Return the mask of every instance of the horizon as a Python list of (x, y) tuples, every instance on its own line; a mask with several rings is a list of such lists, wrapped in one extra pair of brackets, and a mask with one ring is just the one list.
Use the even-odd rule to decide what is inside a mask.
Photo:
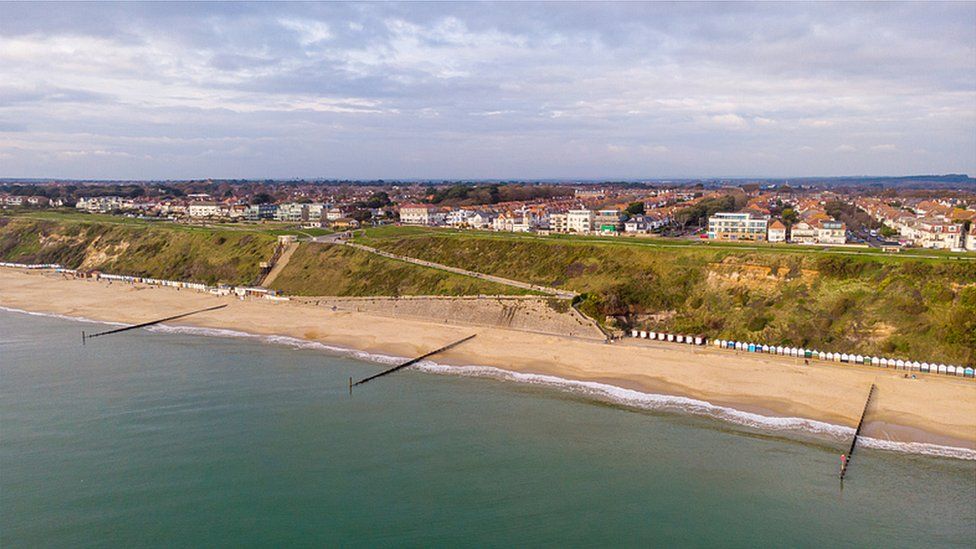
[(509, 180), (775, 179), (827, 177), (899, 177), (886, 174), (976, 173), (976, 3), (821, 4), (542, 4), (419, 4), (105, 3), (79, 4), (12, 3), (0, 23), (0, 72), (19, 76), (0, 85), (0, 171), (26, 179), (137, 180), (231, 179), (326, 179)]

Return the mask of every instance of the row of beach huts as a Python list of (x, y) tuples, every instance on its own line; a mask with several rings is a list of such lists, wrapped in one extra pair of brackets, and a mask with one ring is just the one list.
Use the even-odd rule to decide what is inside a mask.
[(772, 354), (790, 357), (853, 364), (858, 364), (903, 370), (972, 378), (976, 377), (976, 369), (969, 367), (931, 363), (891, 358), (875, 357), (844, 353), (826, 352), (810, 349), (759, 344), (719, 339), (710, 340), (704, 337), (650, 331), (632, 330), (630, 335), (635, 338), (702, 346), (710, 345), (718, 348), (753, 353)]
[(47, 269), (59, 273), (81, 278), (133, 284), (142, 284), (205, 292), (220, 296), (235, 295), (240, 298), (251, 297), (258, 297), (276, 301), (288, 301), (288, 297), (279, 295), (278, 291), (260, 287), (237, 286), (223, 285), (211, 286), (201, 283), (124, 275), (109, 274), (98, 271), (88, 271), (65, 268), (57, 264), (29, 264), (0, 262), (0, 267), (6, 267), (28, 269)]

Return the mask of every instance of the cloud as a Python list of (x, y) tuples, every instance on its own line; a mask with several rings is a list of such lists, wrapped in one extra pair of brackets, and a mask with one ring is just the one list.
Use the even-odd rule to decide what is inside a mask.
[(870, 146), (870, 150), (880, 152), (892, 152), (897, 150), (897, 147), (893, 144), (878, 144)]
[[(0, 84), (0, 148), (5, 176), (52, 175), (78, 177), (624, 177), (976, 172), (976, 4), (837, 4), (512, 4), (384, 3), (6, 4), (0, 23), (0, 74), (17, 76)], [(902, 151), (926, 149), (928, 154), (856, 155), (854, 151), (891, 152), (894, 143)], [(113, 155), (65, 157), (80, 150), (121, 152)]]

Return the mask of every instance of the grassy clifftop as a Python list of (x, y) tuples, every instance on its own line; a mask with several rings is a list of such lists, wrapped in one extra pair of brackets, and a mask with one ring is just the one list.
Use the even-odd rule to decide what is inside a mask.
[(517, 295), (530, 293), (520, 289), (382, 257), (350, 247), (339, 245), (306, 243), (300, 245), (272, 286), (291, 295), (343, 296), (406, 295)]
[(268, 260), (272, 255), (276, 240), (274, 236), (259, 233), (217, 229), (192, 228), (166, 224), (149, 226), (118, 223), (43, 220), (17, 217), (0, 219), (0, 258), (6, 261), (33, 263), (59, 263), (70, 268), (98, 269), (114, 273), (212, 283), (250, 284), (260, 273), (260, 262)]
[(492, 274), (576, 291), (584, 294), (580, 309), (599, 320), (622, 327), (640, 327), (721, 337), (874, 354), (886, 354), (957, 363), (976, 364), (976, 262), (846, 254), (699, 246), (653, 247), (627, 242), (608, 244), (573, 240), (433, 233), (429, 232), (374, 232), (365, 238), (365, 243), (392, 252)]

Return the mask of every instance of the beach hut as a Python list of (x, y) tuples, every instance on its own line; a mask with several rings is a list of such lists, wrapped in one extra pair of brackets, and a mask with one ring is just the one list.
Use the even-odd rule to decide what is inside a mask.
[(682, 335), (677, 335), (676, 334), (675, 339), (677, 343), (683, 343), (684, 341), (684, 336)]
[(804, 352), (804, 358), (814, 358), (815, 352), (814, 350), (806, 349)]
[(920, 370), (922, 372), (929, 372), (930, 370), (930, 366), (927, 362), (923, 362), (921, 365)]
[(637, 330), (632, 330), (631, 332), (631, 336), (635, 338), (639, 337), (639, 331)]
[(966, 367), (964, 371), (964, 376), (972, 378), (972, 377), (976, 377), (976, 371), (971, 367)]
[(899, 369), (904, 369), (905, 365), (905, 361), (901, 359), (898, 359), (896, 362), (896, 367)]
[(834, 359), (834, 354), (833, 352), (830, 352), (826, 353), (826, 360), (829, 361), (833, 361)]
[(790, 351), (790, 356), (795, 357), (799, 357), (801, 353), (802, 350), (798, 348), (791, 348)]
[(734, 349), (735, 347), (735, 342), (730, 340), (726, 341), (726, 348), (729, 349)]
[(855, 358), (855, 362), (858, 364), (863, 364), (864, 362), (864, 357), (861, 355), (856, 355)]
[(751, 343), (749, 343), (747, 348), (748, 352), (755, 352), (756, 348), (755, 344)]
[(671, 333), (667, 334), (667, 341), (669, 342), (673, 342), (675, 341), (675, 337), (674, 334), (669, 334)]
[(879, 360), (881, 366), (887, 368), (889, 364), (889, 362), (887, 358), (881, 358), (880, 361)]
[(910, 369), (914, 371), (920, 371), (921, 365), (921, 363), (917, 361), (913, 361), (910, 366)]
[(947, 372), (947, 366), (944, 364), (939, 364), (937, 371), (937, 373), (942, 374), (946, 374)]
[(827, 353), (821, 351), (821, 352), (818, 353), (818, 356), (819, 360), (827, 360)]
[(771, 354), (782, 354), (783, 350), (784, 349), (780, 346), (777, 346), (771, 349)]
[(880, 359), (877, 357), (871, 357), (871, 364), (874, 366), (880, 366)]
[(714, 342), (717, 347), (724, 348), (725, 346), (725, 340), (714, 340)]
[(840, 361), (845, 363), (849, 361), (849, 355), (846, 353), (842, 353), (840, 357)]
[(697, 335), (694, 339), (694, 344), (697, 345), (704, 345), (706, 344), (706, 340), (702, 337)]
[(690, 345), (694, 345), (695, 344), (694, 339), (694, 337), (689, 335), (686, 335), (685, 338), (685, 343)]
[(834, 361), (837, 362), (841, 362), (841, 353), (834, 353)]
[(945, 372), (949, 375), (955, 375), (956, 371), (956, 370), (955, 366), (951, 365), (947, 366), (947, 372)]
[(734, 349), (737, 350), (741, 350), (742, 348), (742, 343), (740, 342), (735, 342), (734, 345)]
[(762, 352), (765, 353), (769, 353), (769, 349), (770, 349), (768, 345), (763, 345), (761, 349)]

